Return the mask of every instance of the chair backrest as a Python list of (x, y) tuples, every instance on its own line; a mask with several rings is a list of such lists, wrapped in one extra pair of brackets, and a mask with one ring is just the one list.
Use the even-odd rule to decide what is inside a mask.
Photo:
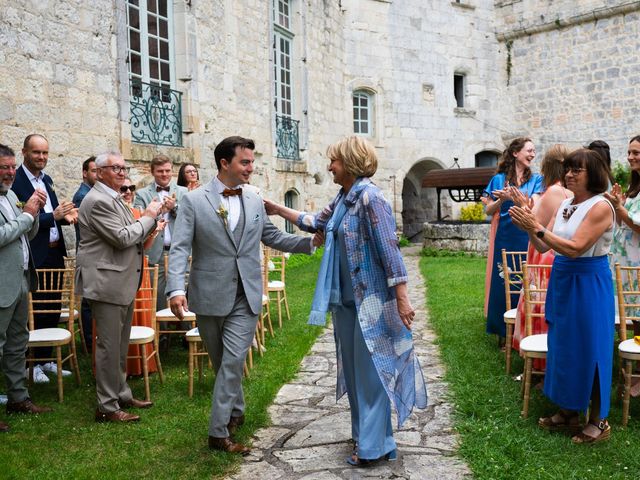
[[(188, 287), (192, 261), (192, 258), (191, 254), (188, 258), (188, 268), (185, 274), (185, 281), (184, 290), (186, 291)], [(163, 255), (164, 271), (165, 281), (168, 277), (169, 265), (169, 255)], [(167, 307), (169, 307), (169, 301), (167, 298)], [(160, 292), (161, 295), (164, 295), (164, 292)]]
[(622, 266), (618, 263), (615, 263), (616, 291), (618, 303), (619, 326), (620, 325), (619, 333), (621, 341), (625, 341), (627, 337), (627, 321), (640, 322), (640, 266)]
[(551, 271), (552, 265), (543, 265), (529, 264), (523, 262), (522, 267), (523, 271), (522, 275), (525, 318), (525, 336), (531, 335), (533, 327), (533, 318), (545, 318), (544, 307), (549, 278)]
[(519, 293), (523, 285), (523, 274), (522, 265), (526, 260), (527, 252), (519, 251), (507, 251), (506, 249), (502, 249), (502, 263), (497, 267), (501, 269), (504, 280), (506, 301), (506, 311), (513, 309), (511, 296), (518, 293)]
[[(34, 299), (30, 292), (28, 298), (28, 320), (29, 330), (34, 330), (34, 314), (43, 313), (60, 314), (64, 311), (73, 312), (75, 304), (74, 281), (75, 283), (75, 272), (74, 268), (64, 268), (48, 269), (37, 269), (38, 279), (38, 293), (42, 294), (46, 294), (46, 298), (40, 298)], [(73, 334), (74, 315), (68, 314), (68, 328)], [(59, 302), (56, 298), (60, 298)]]
[(269, 259), (268, 267), (269, 265), (269, 280), (278, 280), (284, 283), (285, 281), (285, 274), (286, 256), (284, 252), (268, 247), (266, 247), (267, 255)]
[(138, 313), (141, 315), (148, 315), (151, 321), (151, 326), (155, 331), (156, 317), (156, 310), (158, 275), (159, 267), (156, 265), (152, 267), (148, 266), (144, 267), (143, 279), (134, 302), (134, 312)]
[(261, 253), (262, 258), (261, 263), (261, 268), (262, 290), (264, 295), (268, 294), (267, 293), (269, 277), (269, 263), (270, 265), (269, 248), (262, 244)]

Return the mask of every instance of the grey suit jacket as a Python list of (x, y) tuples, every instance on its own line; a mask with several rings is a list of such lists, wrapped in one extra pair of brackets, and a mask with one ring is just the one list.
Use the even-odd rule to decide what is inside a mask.
[(155, 229), (156, 221), (148, 217), (142, 217), (136, 221), (127, 206), (111, 196), (101, 183), (97, 182), (84, 199), (79, 210), (80, 241), (76, 258), (76, 293), (88, 299), (121, 305), (128, 305), (133, 301), (141, 278), (144, 253), (143, 248), (143, 240)]
[(245, 220), (243, 233), (238, 246), (234, 242), (233, 235), (217, 212), (221, 199), (212, 182), (184, 195), (176, 222), (169, 258), (169, 270), (166, 293), (184, 289), (184, 278), (189, 254), (193, 255), (190, 273), (188, 293), (189, 309), (197, 314), (213, 316), (226, 316), (233, 309), (238, 282), (241, 278), (247, 300), (253, 313), (257, 314), (261, 311), (262, 293), (260, 254), (260, 242), (279, 250), (303, 253), (311, 253), (311, 238), (288, 234), (280, 231), (271, 223), (265, 211), (262, 200), (256, 193), (244, 189), (242, 196)]
[[(8, 190), (7, 197), (16, 218), (11, 221), (1, 206), (0, 209), (0, 263), (2, 267), (2, 273), (0, 277), (0, 307), (5, 308), (11, 305), (16, 299), (21, 291), (24, 266), (23, 246), (20, 237), (25, 234), (30, 241), (37, 234), (39, 226), (38, 214), (33, 221), (17, 207), (18, 198), (13, 191)], [(33, 292), (37, 287), (37, 279), (31, 253), (29, 253), (30, 288)]]
[[(156, 185), (154, 181), (151, 184), (137, 192), (134, 202), (134, 207), (144, 210), (153, 199), (159, 198), (159, 194), (156, 191)], [(169, 195), (176, 193), (176, 207), (174, 212), (170, 213), (168, 226), (173, 236), (176, 215), (181, 201), (184, 195), (188, 192), (187, 188), (177, 185), (173, 180), (169, 186)], [(157, 264), (162, 257), (163, 251), (165, 230), (157, 236), (152, 245), (147, 252), (149, 259), (149, 263), (153, 264)]]

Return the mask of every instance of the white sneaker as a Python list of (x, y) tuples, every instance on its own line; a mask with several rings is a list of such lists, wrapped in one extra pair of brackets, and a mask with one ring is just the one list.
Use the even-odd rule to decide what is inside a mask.
[(48, 383), (49, 379), (43, 371), (39, 364), (37, 365), (32, 368), (33, 382), (36, 383)]
[[(45, 372), (51, 373), (53, 375), (57, 375), (57, 367), (56, 363), (52, 362), (50, 362), (42, 365), (42, 371)], [(71, 375), (71, 371), (65, 370), (63, 368), (62, 372), (62, 376), (64, 377), (69, 376)]]
[(8, 401), (7, 395), (1, 394), (0, 395), (0, 405), (3, 405), (7, 403)]

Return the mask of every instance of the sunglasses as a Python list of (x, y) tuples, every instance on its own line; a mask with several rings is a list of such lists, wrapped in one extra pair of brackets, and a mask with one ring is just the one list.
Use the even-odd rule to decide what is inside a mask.
[(121, 193), (125, 193), (128, 191), (134, 192), (136, 190), (136, 186), (134, 185), (124, 186), (124, 185), (120, 187), (120, 191)]

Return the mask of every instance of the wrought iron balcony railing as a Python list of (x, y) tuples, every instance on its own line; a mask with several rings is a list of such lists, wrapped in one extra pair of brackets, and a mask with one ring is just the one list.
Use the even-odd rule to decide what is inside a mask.
[(299, 151), (299, 130), (298, 132), (299, 121), (298, 121), (286, 116), (276, 115), (276, 141), (277, 157), (285, 159), (296, 160), (300, 160)]
[(145, 83), (137, 80), (130, 80), (130, 115), (131, 133), (133, 141), (137, 143), (182, 147), (182, 126), (181, 105), (182, 93), (171, 89), (167, 87)]

